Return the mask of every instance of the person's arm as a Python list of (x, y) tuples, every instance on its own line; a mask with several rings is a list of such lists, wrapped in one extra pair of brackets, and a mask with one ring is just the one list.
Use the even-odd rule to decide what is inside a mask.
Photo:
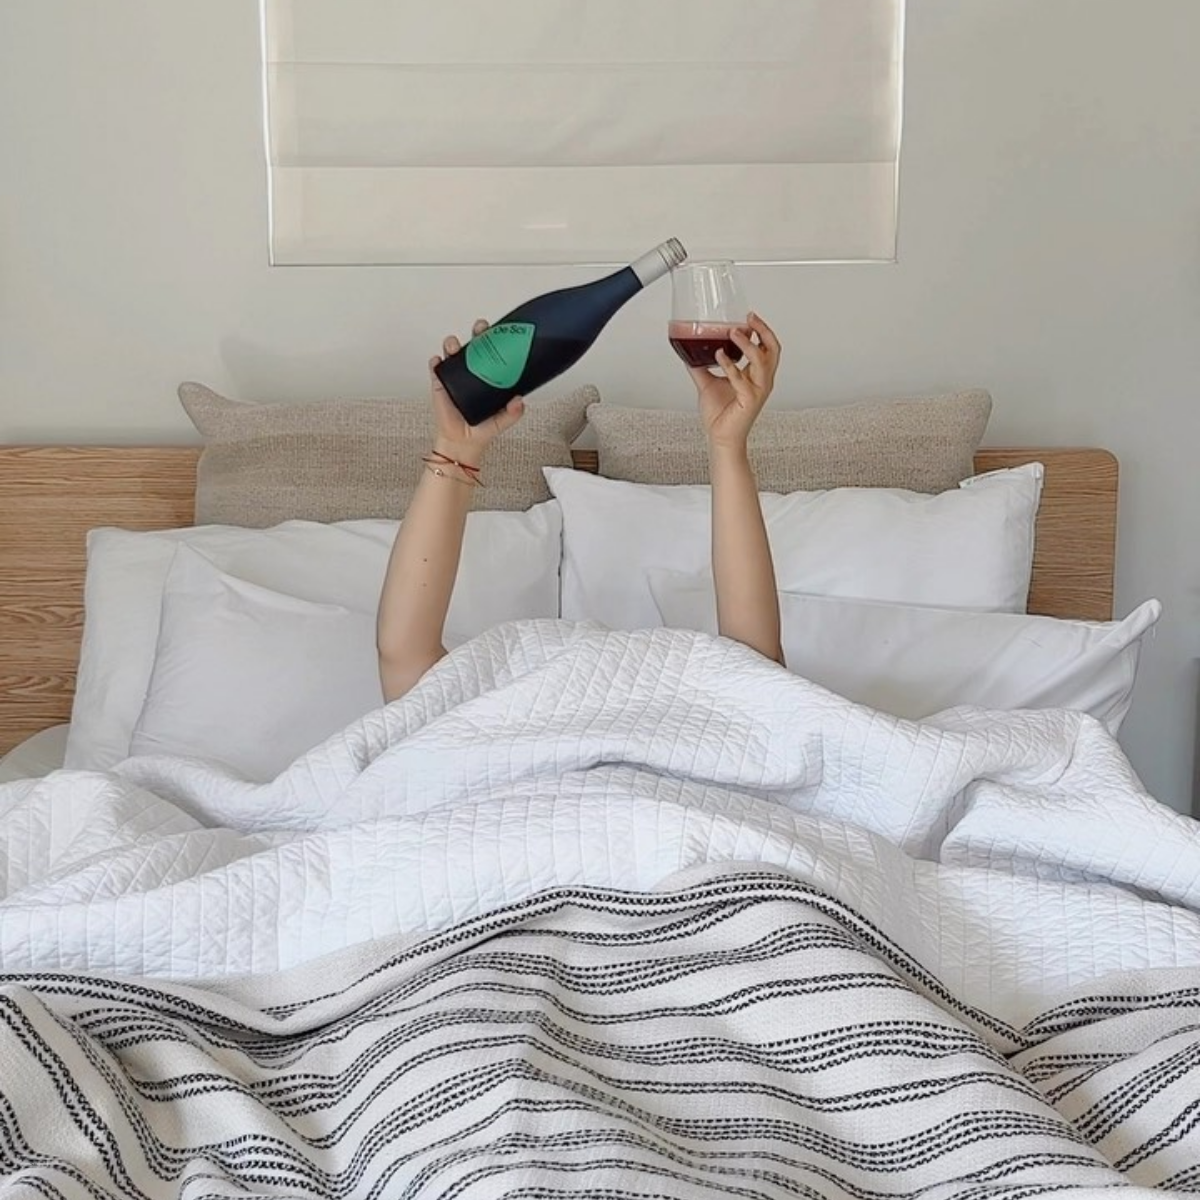
[(752, 313), (747, 320), (754, 337), (735, 330), (733, 340), (747, 360), (741, 369), (721, 351), (717, 360), (726, 377), (721, 378), (700, 367), (691, 370), (699, 395), (701, 418), (707, 436), (712, 490), (712, 563), (720, 636), (738, 640), (773, 661), (783, 664), (779, 603), (772, 556), (747, 446), (750, 431), (772, 392), (781, 353), (780, 342), (766, 322)]
[[(394, 543), (381, 596), (377, 624), (379, 667), (385, 702), (390, 703), (407, 693), (446, 652), (443, 643), (445, 621), (457, 575), (466, 523), (475, 484), (470, 468), (481, 469), (488, 443), (519, 420), (524, 408), (520, 400), (513, 400), (501, 414), (473, 428), (459, 414), (433, 370), (442, 360), (436, 357), (429, 362), (436, 433), (433, 458), (443, 460), (427, 464)], [(458, 339), (450, 337), (442, 345), (446, 357), (462, 348)], [(473, 332), (477, 336), (488, 328), (485, 322), (477, 322)]]

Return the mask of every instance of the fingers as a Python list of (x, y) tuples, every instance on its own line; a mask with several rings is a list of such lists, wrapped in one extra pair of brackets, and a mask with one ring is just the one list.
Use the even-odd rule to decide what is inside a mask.
[(763, 345), (773, 357), (777, 358), (781, 355), (782, 349), (781, 343), (773, 330), (763, 318), (757, 314), (752, 312), (748, 317), (748, 323), (750, 327), (759, 337)]
[[(688, 366), (688, 370), (698, 391), (702, 393), (710, 387), (716, 379), (718, 382), (720, 377), (713, 374), (711, 367), (705, 366), (694, 367)], [(718, 351), (714, 366), (720, 366), (731, 379), (735, 376), (743, 378), (743, 371), (722, 351)]]
[[(463, 347), (459, 338), (454, 335), (450, 335), (443, 339), (442, 348), (443, 356), (447, 358), (459, 353)], [(472, 336), (477, 337), (486, 332), (490, 327), (489, 322), (482, 318), (475, 321), (472, 328)]]
[(750, 382), (746, 375), (732, 360), (722, 348), (717, 351), (716, 359), (718, 365), (724, 372), (737, 397), (738, 401), (744, 404), (752, 400), (753, 392)]
[(431, 386), (435, 393), (440, 393), (445, 394), (445, 389), (441, 380), (436, 373), (436, 369), (443, 361), (442, 357), (434, 355), (430, 360), (428, 364)]
[[(764, 391), (763, 403), (769, 396), (778, 370), (781, 352), (780, 342), (771, 327), (756, 314), (751, 312), (747, 319), (750, 328), (754, 335), (752, 342), (756, 353), (747, 352), (751, 367), (751, 375), (756, 386)], [(739, 347), (743, 344), (738, 340)]]
[(731, 340), (743, 354), (751, 366), (761, 372), (767, 367), (767, 351), (764, 346), (753, 341), (752, 337), (743, 330), (735, 328), (731, 334)]

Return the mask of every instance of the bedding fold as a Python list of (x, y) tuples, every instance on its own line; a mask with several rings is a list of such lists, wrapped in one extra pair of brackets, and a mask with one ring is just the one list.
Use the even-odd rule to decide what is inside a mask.
[(914, 724), (857, 706), (718, 638), (669, 630), (617, 633), (552, 621), (502, 626), (452, 652), (409, 694), (311, 751), (269, 784), (253, 784), (197, 760), (133, 758), (108, 774), (65, 772), (0, 788), (0, 1196), (65, 1195), (628, 1196), (1015, 1197), (1062, 1189), (1085, 1198), (1116, 1186), (1200, 1191), (1200, 999), (1200, 841), (1195, 824), (1152, 802), (1103, 726), (1078, 713), (953, 710)]
[[(792, 872), (858, 907), (979, 1005), (1021, 1004), (1107, 970), (1200, 963), (1200, 827), (1147, 798), (1115, 741), (1091, 718), (1067, 712), (992, 713), (958, 708), (918, 725), (862, 708), (774, 666), (734, 642), (678, 631), (613, 632), (543, 620), (502, 626), (454, 651), (406, 697), (352, 725), (266, 784), (249, 783), (199, 760), (132, 758), (107, 775), (66, 772), (0, 789), (0, 969), (100, 970), (173, 978), (205, 978), (284, 969), (352, 944), (394, 934), (418, 937), (549, 887), (578, 884), (646, 891), (682, 868), (755, 861)], [(980, 938), (988, 953), (983, 967), (970, 956)]]
[(228, 981), (221, 990), (60, 975), (10, 975), (0, 988), (0, 1051), (5, 1065), (0, 1122), (0, 1195), (382, 1195), (483, 1197), (539, 1195), (790, 1197), (1026, 1196), (1061, 1190), (1080, 1197), (1199, 1189), (1200, 1139), (1191, 1116), (1200, 1079), (1198, 990), (1171, 979), (1141, 988), (1114, 987), (1075, 998), (1020, 1028), (963, 1003), (855, 910), (786, 874), (707, 867), (650, 894), (563, 887), (508, 905), (406, 948), (382, 942), (359, 950), (355, 974), (313, 963), (275, 979)]

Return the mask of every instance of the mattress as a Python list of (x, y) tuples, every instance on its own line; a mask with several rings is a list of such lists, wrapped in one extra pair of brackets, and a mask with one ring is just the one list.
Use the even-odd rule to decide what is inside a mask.
[(63, 724), (42, 731), (21, 743), (0, 760), (0, 784), (21, 779), (40, 778), (62, 768), (70, 726)]

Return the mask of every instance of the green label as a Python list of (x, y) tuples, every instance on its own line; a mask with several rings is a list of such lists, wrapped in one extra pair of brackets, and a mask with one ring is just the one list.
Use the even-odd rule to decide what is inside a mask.
[(516, 387), (526, 368), (537, 328), (532, 323), (509, 323), (495, 326), (470, 341), (465, 352), (466, 366), (473, 375), (495, 388), (505, 390)]

